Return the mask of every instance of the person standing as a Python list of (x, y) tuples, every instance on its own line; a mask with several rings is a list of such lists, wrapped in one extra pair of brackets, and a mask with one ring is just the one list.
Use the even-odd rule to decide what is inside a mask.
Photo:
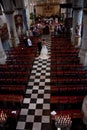
[(40, 38), (37, 44), (38, 50), (39, 55), (40, 55), (42, 47), (42, 43)]
[(28, 46), (32, 46), (32, 40), (31, 42), (30, 38), (27, 39)]

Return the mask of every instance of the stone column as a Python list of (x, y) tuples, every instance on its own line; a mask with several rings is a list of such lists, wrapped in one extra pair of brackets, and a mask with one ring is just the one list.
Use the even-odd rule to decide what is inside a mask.
[(71, 35), (72, 21), (72, 0), (66, 0), (66, 17), (65, 21), (66, 31), (66, 37), (69, 39), (71, 39)]
[(2, 3), (4, 11), (6, 18), (8, 31), (9, 35), (9, 39), (10, 45), (11, 47), (16, 46), (19, 44), (19, 39), (17, 35), (15, 24), (14, 19), (14, 14), (13, 16), (14, 11), (14, 7), (13, 2), (12, 0), (3, 0)]
[(82, 22), (83, 10), (83, 6), (84, 0), (73, 0), (73, 21), (72, 34), (71, 38), (72, 44), (76, 47), (80, 46), (81, 42), (81, 34)]
[(7, 24), (9, 36), (10, 44), (11, 48), (12, 47), (18, 46), (19, 42), (19, 40), (16, 30), (15, 22), (14, 21), (14, 17), (13, 13), (8, 14), (6, 11), (5, 13)]
[(72, 6), (72, 0), (66, 0), (66, 3), (71, 7), (66, 8), (66, 14), (67, 18), (72, 18), (72, 9), (71, 4)]
[(83, 30), (82, 39), (82, 43), (79, 54), (80, 58), (80, 62), (85, 66), (87, 66), (87, 1), (85, 1), (85, 5), (83, 11)]
[(2, 45), (1, 36), (1, 34), (2, 32), (0, 28), (0, 64), (5, 64), (7, 56), (6, 55)]

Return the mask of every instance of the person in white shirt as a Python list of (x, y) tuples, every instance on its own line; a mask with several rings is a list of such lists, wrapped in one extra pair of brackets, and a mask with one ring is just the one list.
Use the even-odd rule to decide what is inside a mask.
[(27, 40), (28, 46), (32, 46), (32, 41), (28, 38)]

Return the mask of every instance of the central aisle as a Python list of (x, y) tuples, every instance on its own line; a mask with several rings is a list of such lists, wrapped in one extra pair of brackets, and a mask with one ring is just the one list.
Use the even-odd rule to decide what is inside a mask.
[[(34, 61), (34, 62), (31, 73), (28, 84), (26, 90), (26, 91), (23, 102), (22, 108), (20, 113), (19, 120), (17, 124), (16, 130), (49, 130), (47, 129), (51, 130), (50, 123), (50, 69), (51, 59), (45, 60), (37, 59), (37, 56)], [(51, 41), (50, 36), (46, 35), (48, 36), (44, 36), (41, 38), (45, 38), (47, 42), (47, 45), (49, 54), (50, 56), (51, 50), (50, 52), (51, 45)]]

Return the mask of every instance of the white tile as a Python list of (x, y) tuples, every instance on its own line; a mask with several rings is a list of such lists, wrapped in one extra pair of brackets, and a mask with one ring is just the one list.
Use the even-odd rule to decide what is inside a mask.
[(44, 94), (44, 99), (50, 99), (50, 94)]
[(33, 65), (33, 68), (37, 68), (37, 65)]
[(46, 68), (46, 65), (42, 65), (42, 68)]
[(21, 130), (25, 128), (25, 122), (21, 122), (21, 121), (17, 123), (17, 127), (15, 128)]
[(33, 90), (38, 90), (39, 88), (39, 86), (33, 86)]
[(41, 81), (39, 80), (41, 79), (35, 79), (34, 82), (36, 82), (36, 83)]
[(46, 76), (41, 75), (40, 78), (41, 79), (45, 79)]
[(29, 103), (29, 109), (36, 109), (36, 104), (31, 103), (30, 105)]
[(40, 73), (36, 73), (36, 76), (40, 76), (42, 74)]
[(43, 109), (45, 110), (49, 110), (50, 108), (50, 104), (46, 104), (48, 103), (44, 104), (43, 105)]
[(46, 70), (50, 70), (50, 67), (47, 67)]
[(39, 67), (38, 66), (37, 70), (41, 70), (43, 68)]
[(31, 74), (34, 73), (36, 73), (36, 70), (32, 70)]
[(38, 94), (33, 94), (32, 93), (31, 98), (36, 98), (37, 99)]
[(24, 98), (23, 103), (30, 103), (30, 98)]
[(42, 66), (42, 63), (38, 63), (38, 66)]
[(27, 89), (26, 92), (26, 94), (32, 94), (32, 90), (31, 89)]
[(34, 122), (34, 115), (28, 115), (26, 119), (26, 122)]
[(42, 98), (38, 98), (37, 100), (37, 104), (43, 104), (43, 99)]
[(35, 64), (39, 63), (37, 62), (39, 61), (34, 61)]
[(45, 89), (46, 90), (50, 90), (52, 88), (49, 86), (45, 86), (44, 90)]
[(38, 116), (42, 115), (42, 110), (43, 112), (42, 108), (40, 111), (40, 109), (36, 109), (35, 111), (35, 115), (40, 115)]
[(50, 123), (50, 116), (42, 116), (42, 123)]
[(38, 94), (44, 94), (44, 90), (40, 89), (38, 90)]
[(46, 76), (50, 76), (50, 73), (48, 72), (46, 72)]
[(33, 86), (34, 84), (34, 82), (28, 82), (28, 86)]
[(21, 109), (20, 114), (21, 115), (27, 115), (28, 111), (28, 109)]
[(30, 78), (31, 79), (35, 79), (35, 75), (31, 75)]
[(51, 63), (47, 63), (47, 65), (51, 65)]
[(50, 79), (45, 79), (45, 82), (50, 82)]
[(46, 73), (46, 70), (42, 70), (41, 73)]
[(41, 82), (40, 81), (39, 86), (45, 86), (45, 82)]
[(41, 123), (37, 123), (39, 122), (33, 124), (33, 129), (31, 130), (41, 130)]

